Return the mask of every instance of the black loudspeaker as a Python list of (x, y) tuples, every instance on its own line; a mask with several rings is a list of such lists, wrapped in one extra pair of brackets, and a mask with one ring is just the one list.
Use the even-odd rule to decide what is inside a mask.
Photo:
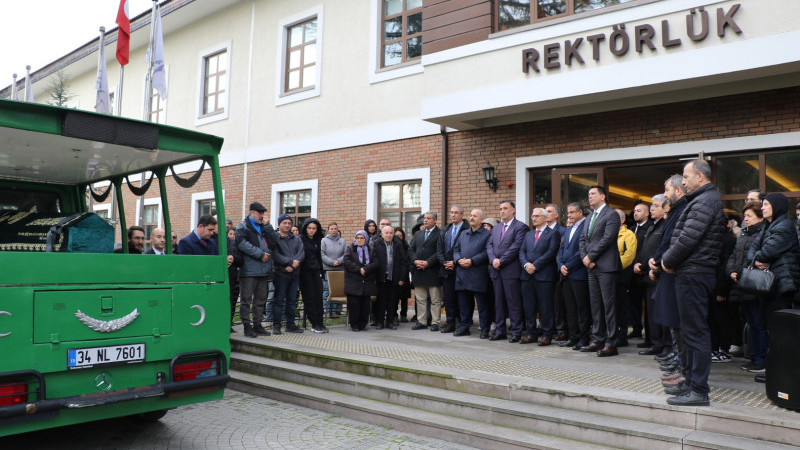
[(794, 410), (800, 410), (800, 310), (788, 309), (774, 311), (769, 320), (769, 349), (766, 362), (766, 395), (772, 402), (781, 407)]

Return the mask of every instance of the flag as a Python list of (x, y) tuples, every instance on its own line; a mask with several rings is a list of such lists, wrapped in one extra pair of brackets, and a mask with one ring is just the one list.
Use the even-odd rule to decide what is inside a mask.
[[(160, 9), (156, 3), (156, 11), (154, 21), (152, 25), (153, 29), (152, 35), (153, 39), (146, 55), (146, 63), (148, 67), (152, 67), (152, 88), (158, 92), (162, 99), (167, 100), (167, 88), (165, 64), (163, 50), (163, 42)], [(154, 56), (151, 64), (151, 55), (155, 55)]]
[(110, 114), (111, 112), (109, 92), (108, 86), (106, 69), (104, 36), (101, 36), (99, 43), (99, 48), (98, 67), (96, 85), (96, 100), (95, 109), (97, 113)]
[(120, 3), (116, 20), (118, 27), (118, 31), (116, 53), (116, 58), (121, 66), (125, 66), (129, 61), (130, 22), (129, 13), (128, 0), (120, 0)]
[(34, 102), (34, 97), (32, 88), (31, 83), (30, 68), (29, 64), (26, 68), (25, 90), (24, 99), (27, 102)]

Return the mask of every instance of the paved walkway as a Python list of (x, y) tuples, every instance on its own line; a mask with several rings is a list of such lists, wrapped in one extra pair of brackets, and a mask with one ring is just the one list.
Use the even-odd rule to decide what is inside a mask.
[(185, 406), (171, 411), (157, 423), (139, 425), (122, 418), (30, 433), (0, 439), (0, 449), (34, 448), (38, 450), (59, 449), (259, 449), (346, 449), (350, 450), (383, 449), (424, 449), (467, 450), (471, 448), (442, 441), (399, 432), (387, 427), (378, 427), (315, 410), (270, 400), (227, 389), (224, 400)]

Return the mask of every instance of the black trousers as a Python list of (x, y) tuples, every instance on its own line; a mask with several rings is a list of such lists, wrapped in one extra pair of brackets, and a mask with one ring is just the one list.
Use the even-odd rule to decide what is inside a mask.
[(654, 301), (653, 297), (655, 293), (655, 285), (648, 285), (646, 293), (647, 305), (647, 310), (652, 312), (645, 317), (647, 317), (649, 324), (647, 336), (653, 348), (660, 351), (671, 350), (673, 346), (672, 343), (672, 336), (668, 327), (666, 327), (658, 323), (655, 319), (655, 315), (652, 314)]
[(347, 294), (347, 308), (349, 316), (349, 322), (352, 329), (357, 330), (363, 330), (367, 328), (370, 316), (370, 296), (356, 296)]
[(397, 286), (393, 281), (377, 282), (377, 301), (373, 306), (374, 313), (376, 324), (387, 323), (392, 322), (395, 318), (397, 307), (397, 300), (398, 296), (397, 291)]
[(591, 309), (589, 299), (589, 288), (587, 280), (577, 280), (566, 278), (563, 281), (565, 305), (565, 315), (568, 326), (568, 337), (570, 341), (575, 341), (587, 346), (590, 341), (592, 322)]
[(321, 270), (311, 271), (313, 270), (301, 270), (300, 277), (300, 288), (302, 295), (306, 315), (313, 328), (322, 327), (323, 323), (322, 273)]
[(715, 286), (716, 280), (715, 274), (697, 273), (678, 273), (675, 278), (675, 287), (680, 319), (680, 334), (686, 348), (686, 381), (694, 392), (705, 395), (709, 393), (708, 377), (711, 364), (711, 339), (708, 324), (708, 300)]
[(460, 310), (457, 293), (455, 289), (455, 273), (449, 277), (445, 278), (441, 278), (442, 284), (442, 290), (443, 302), (446, 312), (446, 325), (448, 326), (452, 325), (455, 326), (457, 321), (460, 320)]

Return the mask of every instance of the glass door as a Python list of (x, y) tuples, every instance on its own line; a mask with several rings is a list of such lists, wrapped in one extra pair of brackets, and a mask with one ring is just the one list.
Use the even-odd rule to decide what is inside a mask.
[[(568, 204), (574, 202), (579, 202), (584, 208), (588, 208), (588, 192), (590, 187), (597, 185), (603, 186), (604, 180), (604, 170), (601, 168), (584, 168), (574, 169), (557, 169), (553, 171), (553, 198), (561, 207), (563, 216)], [(566, 217), (561, 217), (561, 224)]]

